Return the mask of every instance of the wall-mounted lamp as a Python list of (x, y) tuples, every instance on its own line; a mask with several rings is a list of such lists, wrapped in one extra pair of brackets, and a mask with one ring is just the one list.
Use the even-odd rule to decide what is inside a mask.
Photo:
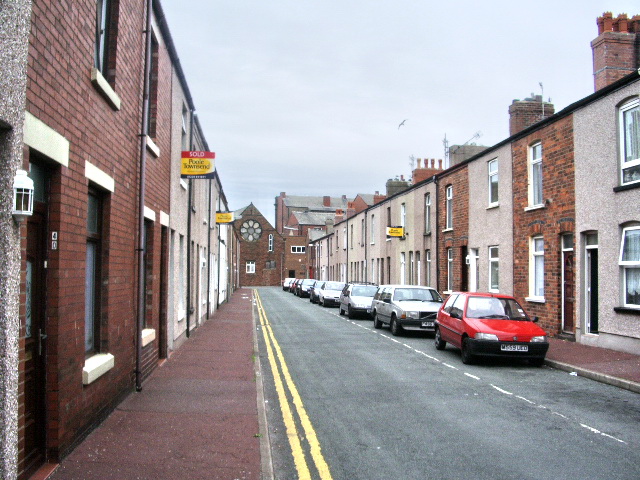
[(14, 180), (13, 188), (14, 192), (14, 198), (12, 214), (17, 222), (22, 222), (27, 217), (33, 214), (34, 183), (32, 179), (28, 177), (27, 172), (23, 170), (17, 170)]

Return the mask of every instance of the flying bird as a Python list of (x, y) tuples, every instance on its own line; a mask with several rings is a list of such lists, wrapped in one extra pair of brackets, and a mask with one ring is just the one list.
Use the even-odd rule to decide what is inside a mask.
[(404, 126), (405, 122), (409, 119), (405, 119), (398, 125), (398, 129), (400, 129), (401, 126)]

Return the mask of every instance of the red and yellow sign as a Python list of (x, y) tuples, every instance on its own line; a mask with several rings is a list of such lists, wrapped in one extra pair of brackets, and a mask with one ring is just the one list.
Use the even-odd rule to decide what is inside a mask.
[(234, 218), (233, 217), (233, 212), (217, 212), (216, 215), (216, 223), (219, 224), (224, 224), (233, 222)]
[(215, 172), (215, 163), (214, 165), (215, 152), (199, 151), (182, 151), (181, 178), (196, 179), (209, 179), (214, 178)]

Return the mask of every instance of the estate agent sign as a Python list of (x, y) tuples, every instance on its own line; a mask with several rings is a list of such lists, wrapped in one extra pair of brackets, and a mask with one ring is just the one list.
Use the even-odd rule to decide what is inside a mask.
[(199, 151), (182, 151), (181, 178), (190, 179), (212, 179), (215, 175), (215, 163), (214, 165), (215, 152)]

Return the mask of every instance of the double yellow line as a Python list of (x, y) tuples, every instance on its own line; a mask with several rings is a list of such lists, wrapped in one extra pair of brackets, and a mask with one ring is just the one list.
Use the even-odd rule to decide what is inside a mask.
[(285, 385), (291, 397), (293, 406), (298, 417), (308, 443), (311, 456), (321, 480), (328, 480), (332, 479), (329, 468), (321, 452), (321, 447), (297, 389), (289, 373), (288, 368), (281, 350), (270, 325), (257, 290), (254, 290), (254, 295), (270, 364), (288, 438), (299, 480), (311, 479), (311, 474), (306, 459), (290, 403), (285, 390)]

